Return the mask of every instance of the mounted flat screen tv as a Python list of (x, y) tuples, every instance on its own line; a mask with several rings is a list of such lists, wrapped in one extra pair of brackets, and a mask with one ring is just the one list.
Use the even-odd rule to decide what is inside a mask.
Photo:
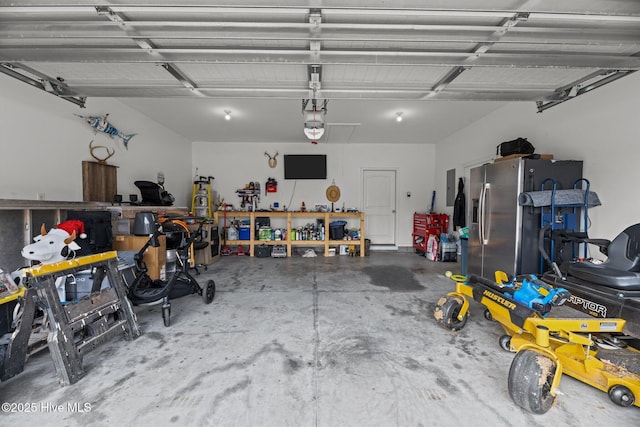
[(327, 179), (327, 168), (326, 155), (284, 155), (284, 178), (289, 180), (302, 179)]

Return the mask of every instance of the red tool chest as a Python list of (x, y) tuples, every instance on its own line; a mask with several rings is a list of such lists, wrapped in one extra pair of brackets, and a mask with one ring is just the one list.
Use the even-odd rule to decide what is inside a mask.
[(416, 250), (427, 253), (427, 242), (430, 235), (435, 235), (439, 237), (441, 233), (448, 233), (449, 216), (446, 214), (435, 214), (419, 213), (415, 212), (413, 219), (413, 231), (412, 235), (413, 239), (413, 246)]

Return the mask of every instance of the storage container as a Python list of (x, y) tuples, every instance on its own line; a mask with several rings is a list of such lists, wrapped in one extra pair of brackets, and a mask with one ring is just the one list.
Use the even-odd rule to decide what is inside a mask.
[(440, 242), (440, 260), (446, 262), (457, 262), (457, 246), (455, 242)]
[[(87, 269), (68, 275), (64, 284), (66, 301), (71, 302), (77, 301), (82, 298), (91, 295), (91, 291), (94, 283), (94, 277), (96, 272), (91, 269)], [(110, 287), (109, 279), (105, 275), (98, 290), (101, 290)]]
[(342, 240), (344, 237), (345, 231), (345, 227), (347, 223), (346, 221), (334, 221), (330, 223), (330, 239), (333, 240)]
[(254, 256), (257, 257), (261, 258), (266, 257), (270, 257), (271, 255), (271, 246), (263, 244), (255, 247)]
[(259, 240), (271, 240), (272, 235), (272, 231), (270, 227), (261, 227), (259, 230), (259, 237), (258, 235)]
[(249, 240), (250, 238), (250, 226), (246, 226), (242, 225), (239, 228), (239, 240)]

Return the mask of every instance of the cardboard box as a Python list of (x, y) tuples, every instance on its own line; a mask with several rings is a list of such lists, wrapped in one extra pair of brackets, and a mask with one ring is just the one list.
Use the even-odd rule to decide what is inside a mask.
[[(162, 235), (158, 237), (159, 247), (150, 246), (144, 253), (143, 259), (147, 266), (149, 275), (152, 280), (166, 280), (166, 236)], [(148, 240), (148, 236), (122, 235), (115, 235), (113, 242), (113, 249), (117, 251), (137, 251), (141, 249)]]

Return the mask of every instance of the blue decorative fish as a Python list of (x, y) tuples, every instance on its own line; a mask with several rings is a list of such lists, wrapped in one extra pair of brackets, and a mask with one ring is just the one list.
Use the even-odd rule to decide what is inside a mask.
[(76, 114), (76, 116), (80, 117), (86, 121), (96, 132), (100, 131), (107, 134), (111, 137), (116, 136), (120, 137), (123, 141), (125, 147), (128, 151), (128, 144), (130, 139), (137, 134), (132, 134), (126, 135), (121, 132), (108, 122), (108, 118), (109, 114), (105, 114), (104, 116), (83, 116)]

